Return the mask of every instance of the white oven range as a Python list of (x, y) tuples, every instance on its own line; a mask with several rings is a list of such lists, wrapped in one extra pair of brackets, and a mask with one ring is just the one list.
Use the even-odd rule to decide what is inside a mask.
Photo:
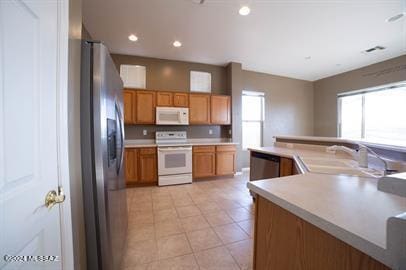
[(169, 132), (156, 132), (155, 136), (158, 147), (158, 185), (161, 186), (191, 183), (192, 181), (192, 146), (187, 143), (187, 136), (185, 131), (173, 131)]

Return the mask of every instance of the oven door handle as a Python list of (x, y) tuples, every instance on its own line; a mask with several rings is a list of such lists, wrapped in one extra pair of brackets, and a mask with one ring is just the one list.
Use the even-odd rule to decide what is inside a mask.
[(192, 147), (171, 147), (169, 148), (158, 148), (158, 151), (163, 152), (167, 152), (182, 151), (191, 151), (192, 149)]

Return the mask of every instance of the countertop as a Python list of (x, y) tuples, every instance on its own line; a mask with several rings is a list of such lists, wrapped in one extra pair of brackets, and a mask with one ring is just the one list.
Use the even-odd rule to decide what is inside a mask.
[[(381, 262), (391, 267), (399, 267), (399, 255), (406, 260), (406, 239), (401, 243), (401, 247), (388, 243), (389, 235), (395, 235), (406, 234), (406, 198), (377, 190), (378, 179), (366, 177), (320, 174), (305, 172), (304, 174), (272, 179), (249, 182), (248, 188), (259, 195), (284, 208), (292, 213)], [(294, 149), (275, 146), (249, 149), (253, 151), (291, 158), (299, 156), (329, 157), (333, 158), (334, 154), (323, 152), (321, 146), (313, 149)], [(388, 226), (388, 218), (399, 217), (400, 226)]]
[[(177, 144), (178, 145), (188, 145), (192, 146), (207, 145), (238, 145), (238, 143), (236, 142), (231, 142), (227, 139), (212, 139), (208, 138), (210, 139), (190, 139), (186, 142)], [(154, 140), (125, 140), (125, 148), (134, 148), (153, 147), (157, 147), (157, 145)]]
[(357, 144), (361, 144), (365, 145), (382, 149), (390, 150), (400, 152), (406, 152), (406, 146), (402, 145), (403, 146), (396, 145), (382, 144), (369, 141), (365, 140), (356, 140), (334, 137), (330, 137), (310, 136), (277, 136), (273, 137), (278, 141), (278, 140), (282, 140), (287, 141), (285, 140), (298, 141), (302, 141), (325, 142), (340, 143)]

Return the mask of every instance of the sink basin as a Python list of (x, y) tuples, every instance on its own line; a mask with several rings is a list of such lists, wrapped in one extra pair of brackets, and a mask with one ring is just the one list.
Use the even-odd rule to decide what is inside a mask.
[(311, 172), (330, 174), (335, 174), (339, 175), (339, 174), (356, 176), (367, 177), (371, 177), (378, 178), (382, 176), (382, 172), (372, 169), (362, 168), (340, 167), (319, 166), (317, 165), (307, 165), (308, 170)]
[(358, 162), (350, 159), (338, 159), (328, 158), (306, 157), (301, 158), (301, 159), (309, 171), (316, 173), (332, 174), (341, 175), (339, 174), (347, 175), (365, 177), (371, 177), (378, 178), (384, 175), (381, 171), (369, 168), (364, 168), (358, 167)]
[(349, 159), (331, 159), (325, 158), (307, 157), (303, 157), (302, 160), (305, 164), (311, 164), (323, 166), (336, 167), (358, 167), (358, 163), (356, 161)]

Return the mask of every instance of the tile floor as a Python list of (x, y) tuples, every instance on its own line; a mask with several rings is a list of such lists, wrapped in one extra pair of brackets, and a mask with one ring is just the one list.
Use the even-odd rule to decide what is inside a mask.
[(127, 193), (129, 217), (129, 226), (127, 248), (122, 269), (128, 270), (149, 269), (165, 269), (180, 270), (203, 269), (252, 269), (254, 206), (252, 199), (246, 187), (247, 175), (205, 181), (201, 181), (186, 185), (159, 187), (129, 188)]

